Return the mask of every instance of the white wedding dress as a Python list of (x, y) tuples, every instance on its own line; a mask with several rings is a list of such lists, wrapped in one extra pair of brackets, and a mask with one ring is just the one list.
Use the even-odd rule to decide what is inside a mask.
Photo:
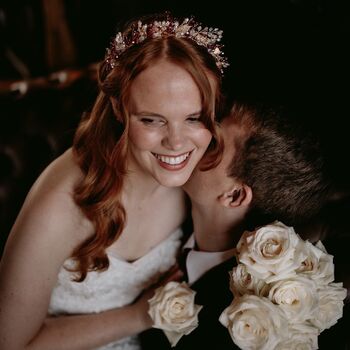
[[(167, 238), (142, 257), (135, 261), (130, 263), (115, 256), (108, 255), (110, 262), (109, 268), (105, 271), (101, 272), (97, 272), (93, 271), (88, 273), (86, 278), (82, 283), (72, 281), (73, 274), (62, 267), (58, 275), (58, 281), (52, 293), (49, 308), (49, 314), (53, 315), (68, 314), (77, 314), (98, 313), (107, 310), (124, 306), (133, 302), (143, 290), (155, 282), (166, 271), (176, 262), (176, 255), (180, 245), (180, 239), (182, 235), (181, 229), (178, 229)], [(98, 350), (141, 350), (137, 336), (125, 338), (98, 348)], [(73, 266), (73, 261), (69, 258), (64, 264), (68, 267)], [(118, 327), (118, 323), (114, 326)]]

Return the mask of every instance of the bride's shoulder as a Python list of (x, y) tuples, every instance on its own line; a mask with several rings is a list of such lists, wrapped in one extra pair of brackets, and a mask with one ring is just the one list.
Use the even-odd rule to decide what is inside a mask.
[(74, 200), (74, 190), (76, 186), (82, 178), (83, 174), (74, 160), (71, 149), (68, 150), (48, 165), (35, 182), (29, 192), (22, 208), (21, 215), (33, 217), (40, 215), (41, 219), (44, 215), (46, 222), (54, 222), (60, 226), (65, 226), (66, 230), (74, 229), (78, 227), (89, 227), (89, 223)]
[[(35, 182), (29, 192), (15, 221), (10, 233), (9, 238), (14, 244), (9, 245), (13, 254), (25, 255), (30, 260), (33, 256), (45, 258), (42, 254), (49, 249), (52, 255), (51, 260), (57, 261), (57, 266), (68, 257), (69, 257), (73, 249), (93, 233), (93, 224), (88, 220), (74, 200), (74, 192), (75, 184), (81, 179), (82, 175), (78, 167), (74, 161), (71, 151), (68, 150), (50, 164), (45, 169)], [(27, 246), (33, 247), (31, 253), (26, 254)]]
[(70, 194), (76, 185), (81, 179), (83, 175), (78, 165), (75, 161), (71, 149), (68, 149), (61, 155), (49, 164), (40, 175), (32, 187), (31, 192), (37, 193), (50, 194), (59, 193), (64, 194), (62, 193)]

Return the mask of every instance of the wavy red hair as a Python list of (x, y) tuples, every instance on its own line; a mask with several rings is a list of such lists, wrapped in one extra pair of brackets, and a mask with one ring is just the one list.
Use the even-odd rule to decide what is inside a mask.
[(84, 175), (83, 179), (75, 189), (74, 200), (95, 227), (95, 233), (74, 250), (73, 257), (77, 263), (75, 272), (79, 272), (76, 281), (84, 281), (88, 271), (108, 269), (109, 262), (105, 249), (113, 243), (123, 231), (126, 219), (126, 213), (121, 200), (123, 181), (127, 173), (127, 162), (129, 115), (128, 107), (130, 95), (130, 87), (137, 76), (150, 66), (161, 60), (168, 60), (180, 66), (190, 73), (199, 88), (202, 100), (202, 120), (205, 125), (213, 134), (213, 140), (210, 146), (211, 152), (216, 154), (214, 164), (219, 161), (222, 149), (220, 139), (217, 133), (214, 116), (221, 112), (222, 108), (221, 87), (221, 72), (217, 67), (214, 59), (205, 48), (188, 39), (170, 36), (162, 38), (149, 39), (128, 49), (118, 60), (118, 64), (110, 73), (105, 61), (99, 68), (99, 84), (101, 89), (91, 113), (85, 115), (76, 132), (73, 145), (74, 156)]

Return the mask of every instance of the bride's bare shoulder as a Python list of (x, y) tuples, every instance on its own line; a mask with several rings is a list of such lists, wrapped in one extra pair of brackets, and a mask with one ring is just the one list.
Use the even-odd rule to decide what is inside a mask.
[(74, 199), (74, 188), (82, 178), (82, 173), (74, 160), (71, 149), (69, 149), (50, 164), (46, 168), (34, 183), (25, 200), (11, 230), (5, 250), (8, 256), (20, 256), (30, 264), (33, 260), (38, 261), (47, 259), (48, 266), (53, 266), (56, 270), (60, 267), (64, 260), (70, 257), (75, 248), (93, 234), (94, 230), (93, 224), (85, 215)]
[(38, 178), (33, 185), (26, 198), (17, 221), (22, 222), (39, 222), (43, 225), (53, 226), (52, 224), (60, 228), (68, 234), (74, 232), (78, 240), (84, 239), (92, 233), (93, 228), (91, 222), (86, 218), (81, 209), (75, 202), (74, 197), (74, 190), (77, 184), (81, 181), (83, 174), (74, 159), (71, 148), (48, 165)]
[(62, 189), (62, 190), (66, 189), (69, 190), (72, 186), (74, 187), (82, 178), (83, 174), (75, 160), (73, 154), (72, 149), (70, 148), (48, 165), (46, 169), (42, 173), (39, 177), (36, 183), (42, 186), (48, 186), (51, 188)]

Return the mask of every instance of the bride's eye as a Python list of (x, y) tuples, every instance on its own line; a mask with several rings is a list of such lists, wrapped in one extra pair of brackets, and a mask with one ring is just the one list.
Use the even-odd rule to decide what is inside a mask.
[(164, 125), (165, 122), (160, 118), (142, 117), (141, 116), (140, 120), (144, 125), (153, 126), (159, 126)]
[(202, 123), (202, 121), (201, 116), (197, 115), (199, 116), (192, 116), (187, 118), (187, 121), (190, 123)]
[(187, 119), (187, 120), (191, 122), (195, 122), (200, 121), (199, 117), (191, 117)]
[(150, 118), (142, 118), (141, 121), (145, 124), (150, 124), (154, 122), (154, 120)]

